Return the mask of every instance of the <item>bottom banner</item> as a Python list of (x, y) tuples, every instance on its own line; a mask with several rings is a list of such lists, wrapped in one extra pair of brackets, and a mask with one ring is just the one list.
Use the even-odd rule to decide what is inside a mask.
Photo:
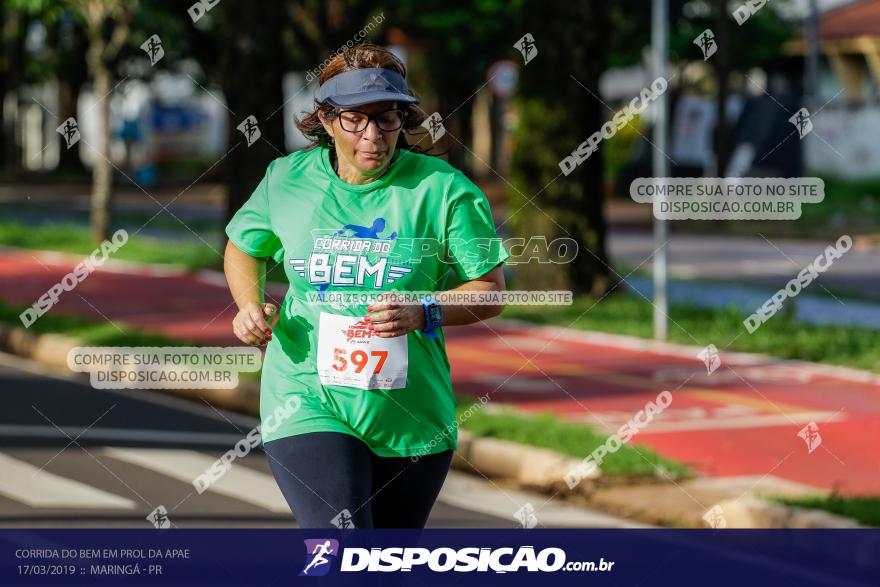
[(536, 581), (552, 581), (554, 585), (750, 585), (798, 585), (880, 585), (880, 530), (675, 530), (435, 529), (423, 530), (187, 529), (0, 529), (0, 585), (52, 586), (85, 585), (274, 585), (420, 585), (534, 585)]

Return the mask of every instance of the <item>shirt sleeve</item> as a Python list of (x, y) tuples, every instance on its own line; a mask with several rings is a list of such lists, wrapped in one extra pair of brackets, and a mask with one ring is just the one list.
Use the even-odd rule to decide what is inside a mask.
[(459, 172), (451, 184), (447, 198), (446, 211), (446, 260), (461, 281), (469, 281), (484, 275), (507, 259), (510, 255), (497, 234), (487, 198), (475, 184)]
[(272, 257), (279, 263), (283, 261), (284, 254), (281, 241), (274, 231), (271, 224), (269, 201), (270, 178), (275, 161), (268, 166), (266, 173), (249, 198), (235, 214), (226, 227), (225, 231), (231, 242), (238, 248), (249, 255), (257, 258)]

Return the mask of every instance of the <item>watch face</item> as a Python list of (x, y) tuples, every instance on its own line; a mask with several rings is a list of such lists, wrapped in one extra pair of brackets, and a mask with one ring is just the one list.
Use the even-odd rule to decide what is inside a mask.
[(432, 305), (428, 307), (431, 323), (438, 323), (442, 317), (442, 313), (441, 308), (437, 305)]

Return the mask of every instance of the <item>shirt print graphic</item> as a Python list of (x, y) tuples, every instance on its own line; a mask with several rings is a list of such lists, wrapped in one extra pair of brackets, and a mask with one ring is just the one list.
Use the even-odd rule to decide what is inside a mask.
[[(399, 233), (387, 230), (385, 218), (378, 217), (367, 226), (352, 223), (346, 224), (337, 230), (313, 230), (314, 239), (311, 252), (307, 258), (292, 258), (287, 261), (294, 271), (308, 282), (318, 292), (318, 301), (325, 301), (325, 293), (330, 287), (380, 291), (412, 272), (411, 262), (402, 260), (393, 254)], [(332, 302), (332, 307), (339, 308), (338, 302)]]

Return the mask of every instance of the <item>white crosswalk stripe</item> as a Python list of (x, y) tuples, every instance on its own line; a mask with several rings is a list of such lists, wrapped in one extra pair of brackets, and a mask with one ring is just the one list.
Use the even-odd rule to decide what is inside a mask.
[[(200, 475), (210, 468), (218, 457), (193, 451), (172, 449), (108, 448), (104, 448), (102, 453), (112, 458), (137, 465), (189, 484)], [(210, 487), (208, 491), (229, 497), (279, 513), (290, 513), (290, 509), (272, 476), (233, 462), (232, 468)]]
[(31, 464), (0, 453), (0, 495), (35, 508), (117, 509), (130, 510), (136, 507), (135, 501), (104, 491), (83, 483), (42, 470)]

